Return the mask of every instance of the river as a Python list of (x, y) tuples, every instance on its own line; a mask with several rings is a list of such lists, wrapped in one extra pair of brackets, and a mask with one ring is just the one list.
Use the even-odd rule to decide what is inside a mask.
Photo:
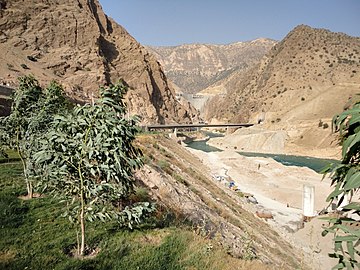
[[(339, 160), (328, 159), (314, 158), (316, 157), (301, 156), (278, 154), (258, 153), (252, 152), (237, 152), (241, 155), (249, 157), (260, 157), (271, 158), (280, 163), (287, 166), (292, 166), (307, 167), (319, 173), (326, 167), (330, 164), (335, 163), (339, 163)], [(199, 141), (194, 141), (187, 144), (188, 147), (205, 152), (219, 152), (223, 150), (209, 145), (207, 143), (208, 140), (201, 140)], [(219, 137), (223, 136), (222, 134), (207, 132), (204, 134), (209, 137)]]

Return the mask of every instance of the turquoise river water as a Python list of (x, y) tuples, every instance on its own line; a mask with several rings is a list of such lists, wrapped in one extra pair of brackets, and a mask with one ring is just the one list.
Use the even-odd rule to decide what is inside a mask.
[[(323, 159), (311, 157), (279, 154), (256, 153), (254, 152), (237, 152), (241, 155), (249, 157), (260, 157), (271, 158), (278, 162), (282, 163), (284, 165), (288, 166), (292, 166), (307, 167), (317, 172), (319, 172), (330, 164), (333, 163), (339, 163), (339, 160), (327, 159)], [(196, 141), (188, 143), (187, 146), (194, 149), (199, 150), (206, 152), (218, 152), (222, 150), (212, 146), (206, 144), (207, 140), (200, 141)], [(224, 135), (206, 132), (206, 135), (210, 137), (219, 137)]]

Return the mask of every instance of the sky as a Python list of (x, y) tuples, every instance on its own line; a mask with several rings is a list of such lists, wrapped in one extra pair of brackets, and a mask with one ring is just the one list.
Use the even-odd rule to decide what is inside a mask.
[(282, 40), (296, 25), (305, 24), (315, 28), (324, 28), (336, 32), (342, 32), (352, 36), (360, 36), (360, 0), (234, 0), (99, 0), (105, 13), (121, 25), (139, 42), (144, 45), (163, 46), (171, 46), (195, 43), (220, 44), (226, 44), (234, 42), (252, 40), (261, 37)]

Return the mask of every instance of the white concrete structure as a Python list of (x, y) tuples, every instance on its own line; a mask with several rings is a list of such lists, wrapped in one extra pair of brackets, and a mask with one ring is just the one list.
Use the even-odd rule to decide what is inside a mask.
[(312, 217), (316, 215), (314, 207), (315, 199), (315, 187), (311, 185), (304, 185), (303, 188), (303, 215), (306, 217)]

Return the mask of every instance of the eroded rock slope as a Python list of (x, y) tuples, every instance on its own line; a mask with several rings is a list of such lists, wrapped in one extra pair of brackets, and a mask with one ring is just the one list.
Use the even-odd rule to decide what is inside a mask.
[(166, 78), (157, 60), (124, 29), (113, 20), (105, 15), (98, 0), (66, 0), (62, 1), (50, 0), (0, 0), (0, 76), (3, 84), (16, 85), (17, 77), (26, 74), (32, 74), (44, 83), (54, 79), (58, 81), (64, 85), (69, 96), (74, 99), (81, 101), (88, 101), (97, 94), (99, 86), (114, 83), (120, 79), (124, 79), (130, 87), (128, 102), (130, 112), (142, 116), (144, 122), (151, 122), (155, 123), (191, 121), (192, 115), (175, 100), (173, 91), (169, 86)]

